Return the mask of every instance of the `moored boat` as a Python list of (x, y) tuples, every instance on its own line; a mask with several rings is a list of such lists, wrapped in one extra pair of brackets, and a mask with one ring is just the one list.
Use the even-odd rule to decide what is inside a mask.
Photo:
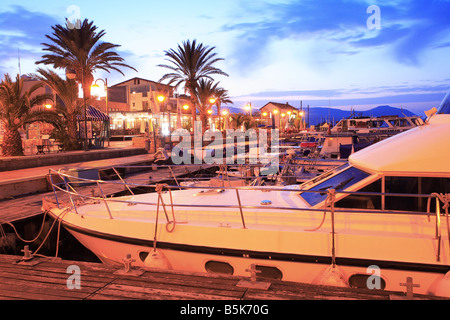
[(448, 215), (450, 184), (450, 150), (446, 147), (450, 133), (450, 99), (448, 94), (437, 113), (430, 116), (426, 123), (377, 143), (351, 155), (347, 163), (302, 184), (285, 187), (197, 188), (182, 190), (157, 185), (157, 192), (122, 197), (87, 199), (82, 205), (73, 201), (67, 206), (43, 205), (55, 217), (84, 245), (106, 263), (120, 264), (128, 253), (141, 267), (160, 267), (199, 272), (212, 272), (247, 276), (251, 265), (255, 265), (259, 277), (320, 284), (327, 284), (404, 291), (403, 283), (410, 277), (418, 286), (413, 292), (450, 297), (450, 223)]

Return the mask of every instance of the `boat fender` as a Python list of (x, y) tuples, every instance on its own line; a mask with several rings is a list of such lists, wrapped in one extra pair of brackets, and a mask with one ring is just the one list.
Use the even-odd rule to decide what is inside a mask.
[(144, 261), (144, 268), (159, 269), (171, 270), (172, 268), (169, 261), (168, 260), (163, 253), (159, 250), (154, 250), (148, 255)]
[(319, 285), (331, 286), (342, 287), (349, 287), (349, 283), (348, 283), (346, 275), (340, 267), (336, 265), (331, 265), (325, 269), (313, 280), (312, 284)]
[(441, 297), (445, 297), (450, 298), (450, 270), (437, 284), (435, 289), (434, 289), (432, 293), (437, 296)]

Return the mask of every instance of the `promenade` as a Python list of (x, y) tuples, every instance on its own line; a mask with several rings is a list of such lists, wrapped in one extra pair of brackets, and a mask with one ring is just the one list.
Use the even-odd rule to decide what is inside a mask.
[[(10, 158), (0, 157), (0, 167), (8, 168), (8, 166), (14, 169), (14, 162), (21, 161), (26, 166), (27, 162), (36, 163), (36, 160), (43, 165), (19, 169), (0, 171), (0, 200), (5, 199), (10, 199), (17, 196), (33, 193), (50, 191), (47, 179), (50, 169), (58, 170), (66, 168), (91, 169), (101, 169), (116, 166), (150, 164), (153, 160), (153, 156), (141, 148), (132, 148), (132, 141), (111, 141), (110, 147), (102, 149), (83, 151), (73, 151), (61, 153), (57, 153), (35, 156), (29, 156)], [(99, 160), (88, 160), (97, 158)], [(49, 165), (44, 165), (47, 163), (53, 163)]]

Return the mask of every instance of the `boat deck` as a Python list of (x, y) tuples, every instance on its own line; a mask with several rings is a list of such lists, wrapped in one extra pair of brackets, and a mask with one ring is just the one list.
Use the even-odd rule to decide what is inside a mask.
[[(376, 290), (344, 288), (310, 285), (276, 280), (252, 282), (249, 278), (202, 273), (191, 273), (154, 269), (150, 271), (146, 271), (139, 275), (123, 274), (124, 267), (118, 267), (97, 263), (61, 260), (56, 258), (35, 257), (24, 265), (20, 256), (0, 255), (0, 299), (19, 300), (169, 300), (324, 300), (396, 300), (405, 299), (405, 294)], [(413, 299), (428, 300), (440, 298), (430, 296), (414, 295)], [(79, 278), (75, 279), (77, 273), (68, 268), (76, 265), (79, 269)], [(270, 285), (269, 289), (257, 287), (264, 284)], [(75, 284), (80, 284), (78, 289)]]

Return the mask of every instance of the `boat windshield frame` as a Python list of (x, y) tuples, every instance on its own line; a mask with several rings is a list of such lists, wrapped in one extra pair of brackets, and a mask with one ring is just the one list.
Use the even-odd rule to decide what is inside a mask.
[(347, 161), (346, 163), (335, 168), (331, 170), (327, 171), (322, 174), (307, 181), (300, 185), (299, 189), (302, 190), (308, 190), (311, 185), (315, 185), (326, 179), (327, 179), (332, 176), (349, 167), (350, 165)]
[(450, 114), (450, 90), (449, 90), (444, 98), (441, 103), (439, 109), (437, 113), (440, 114)]
[[(316, 180), (314, 184), (309, 188), (302, 190), (315, 191), (324, 191), (322, 192), (301, 192), (297, 195), (302, 198), (310, 207), (320, 207), (320, 204), (326, 200), (327, 196), (327, 189), (333, 189), (337, 191), (357, 191), (373, 181), (379, 178), (378, 174), (373, 174), (350, 165), (349, 163), (333, 170), (332, 174), (324, 175), (324, 178)], [(349, 195), (347, 194), (337, 194), (335, 199), (339, 200)]]

